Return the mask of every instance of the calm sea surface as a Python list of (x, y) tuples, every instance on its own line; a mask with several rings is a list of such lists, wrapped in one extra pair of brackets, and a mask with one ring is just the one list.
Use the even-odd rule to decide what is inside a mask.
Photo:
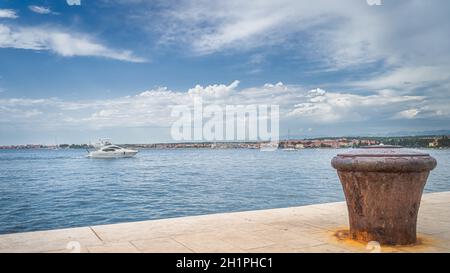
[[(223, 212), (253, 210), (284, 207), (345, 200), (336, 172), (330, 165), (330, 160), (339, 151), (331, 149), (309, 149), (298, 151), (290, 151), (262, 152), (258, 150), (214, 150), (179, 149), (175, 150), (142, 150), (135, 158), (106, 160), (85, 158), (86, 150), (6, 150), (0, 151), (0, 233), (8, 233), (114, 223)], [(450, 191), (450, 150), (428, 150), (438, 161), (438, 168), (431, 174), (425, 192)]]

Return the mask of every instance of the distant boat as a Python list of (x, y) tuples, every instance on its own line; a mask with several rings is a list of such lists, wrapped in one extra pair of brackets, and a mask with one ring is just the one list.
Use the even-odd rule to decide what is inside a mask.
[(55, 150), (59, 150), (59, 146), (56, 136), (55, 139), (55, 145), (49, 149)]
[(293, 148), (285, 148), (281, 150), (285, 151), (297, 151), (297, 149)]
[(100, 139), (100, 143), (95, 147), (99, 148), (95, 151), (92, 151), (88, 153), (87, 157), (92, 158), (99, 158), (103, 159), (112, 158), (128, 158), (133, 157), (139, 152), (136, 150), (128, 149), (121, 147), (117, 145), (113, 145), (110, 141), (110, 139)]

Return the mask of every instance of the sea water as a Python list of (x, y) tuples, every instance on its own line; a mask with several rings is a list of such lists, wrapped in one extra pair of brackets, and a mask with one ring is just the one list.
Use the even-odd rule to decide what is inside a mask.
[[(52, 150), (0, 150), (0, 233), (9, 233), (104, 224), (226, 212), (267, 209), (339, 201), (344, 201), (343, 192), (335, 170), (330, 165), (331, 158), (343, 150), (325, 149), (307, 149), (296, 151), (263, 152), (249, 149), (155, 149), (141, 150), (135, 158), (115, 159), (86, 159), (86, 151), (80, 149)], [(425, 192), (450, 191), (450, 150), (426, 150), (438, 160), (438, 166), (430, 175)]]

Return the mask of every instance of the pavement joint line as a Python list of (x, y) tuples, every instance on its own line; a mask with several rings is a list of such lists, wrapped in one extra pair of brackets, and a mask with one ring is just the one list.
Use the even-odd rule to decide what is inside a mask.
[(105, 242), (104, 241), (97, 233), (92, 227), (93, 226), (89, 226), (90, 229), (101, 242)]

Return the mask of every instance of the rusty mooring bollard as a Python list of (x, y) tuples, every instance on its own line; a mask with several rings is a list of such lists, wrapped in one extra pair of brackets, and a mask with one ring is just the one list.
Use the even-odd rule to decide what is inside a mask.
[(417, 239), (416, 231), (417, 219), (422, 193), (430, 171), (436, 167), (436, 160), (428, 154), (396, 146), (381, 146), (369, 146), (339, 154), (332, 159), (332, 166), (337, 170), (345, 195), (349, 214), (350, 234), (352, 239), (369, 242), (374, 241), (388, 245), (406, 245), (416, 243)]

